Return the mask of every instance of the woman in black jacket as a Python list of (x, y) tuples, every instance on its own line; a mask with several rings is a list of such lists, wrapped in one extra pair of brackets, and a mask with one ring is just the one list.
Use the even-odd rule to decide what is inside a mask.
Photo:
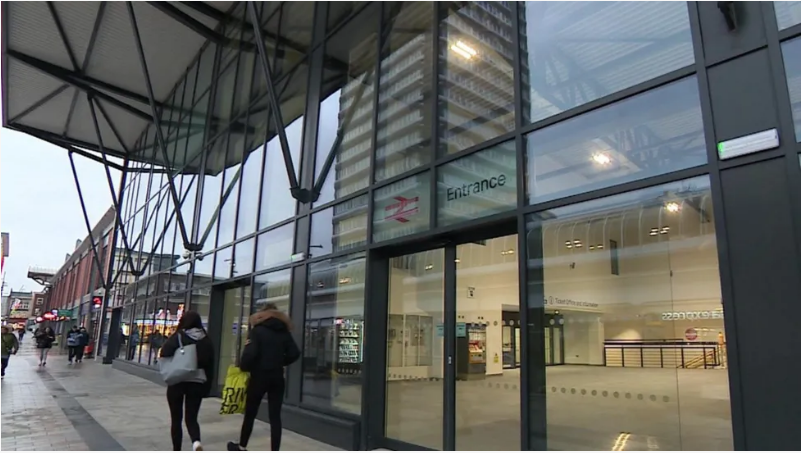
[(203, 450), (201, 443), (198, 416), (201, 404), (203, 398), (209, 395), (214, 378), (214, 347), (203, 326), (200, 315), (192, 310), (184, 313), (178, 324), (176, 332), (163, 345), (160, 352), (160, 357), (173, 357), (179, 348), (178, 335), (184, 346), (196, 344), (198, 368), (204, 370), (206, 379), (204, 383), (194, 382), (181, 382), (167, 387), (167, 397), (171, 418), (171, 434), (174, 451), (180, 451), (182, 446), (182, 436), (183, 432), (181, 424), (184, 415), (187, 429), (193, 444), (193, 451), (199, 451)]

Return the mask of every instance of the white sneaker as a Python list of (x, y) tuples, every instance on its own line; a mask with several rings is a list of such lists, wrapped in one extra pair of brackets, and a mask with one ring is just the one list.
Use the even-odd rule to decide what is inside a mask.
[(203, 451), (203, 447), (200, 441), (194, 441), (192, 447), (193, 451)]

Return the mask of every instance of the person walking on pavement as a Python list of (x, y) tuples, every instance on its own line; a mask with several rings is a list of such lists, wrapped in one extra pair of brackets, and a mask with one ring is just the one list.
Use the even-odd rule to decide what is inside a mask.
[(2, 364), (2, 375), (0, 378), (4, 378), (7, 366), (9, 362), (10, 356), (16, 354), (19, 348), (19, 342), (17, 338), (7, 326), (3, 326), (2, 329), (1, 339), (2, 343), (0, 348)]
[[(192, 443), (193, 451), (203, 451), (198, 420), (198, 416), (203, 397), (208, 397), (213, 381), (215, 355), (214, 347), (203, 326), (200, 315), (192, 310), (184, 313), (178, 324), (176, 331), (163, 345), (159, 353), (162, 358), (173, 357), (179, 349), (181, 344), (185, 346), (196, 344), (197, 360), (197, 367), (205, 372), (205, 382), (181, 382), (167, 387), (167, 401), (169, 406), (171, 421), (171, 434), (174, 451), (181, 451), (183, 431), (181, 424), (183, 417)], [(179, 344), (179, 335), (181, 340)]]
[(20, 328), (18, 332), (18, 339), (20, 344), (22, 344), (23, 338), (25, 334), (26, 333), (25, 328)]
[(134, 328), (128, 338), (129, 343), (128, 346), (127, 360), (134, 360), (136, 357), (137, 348), (139, 341), (139, 332), (137, 328)]
[(77, 355), (79, 348), (80, 348), (81, 338), (80, 332), (77, 326), (73, 326), (67, 336), (68, 356), (69, 363), (72, 364)]
[(79, 330), (79, 346), (76, 351), (76, 362), (82, 362), (83, 356), (85, 352), (85, 348), (89, 345), (90, 337), (85, 327), (81, 327)]
[(36, 346), (39, 351), (39, 366), (46, 366), (47, 356), (56, 338), (54, 330), (50, 327), (40, 327), (34, 332), (34, 337), (36, 341)]
[(266, 393), (268, 400), (268, 411), (271, 434), (271, 450), (276, 451), (280, 449), (282, 432), (281, 411), (285, 389), (284, 368), (297, 360), (300, 356), (300, 352), (291, 334), (291, 320), (287, 315), (279, 311), (275, 304), (266, 304), (261, 310), (250, 317), (250, 329), (240, 362), (240, 369), (251, 373), (247, 388), (245, 411), (239, 442), (228, 442), (228, 451), (245, 451), (247, 446), (261, 402)]

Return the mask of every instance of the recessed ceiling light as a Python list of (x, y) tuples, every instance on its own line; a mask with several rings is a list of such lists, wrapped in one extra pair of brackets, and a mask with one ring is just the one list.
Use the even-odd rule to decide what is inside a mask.
[(429, 264), (425, 266), (425, 270), (430, 270), (434, 268), (433, 264)]
[(478, 52), (472, 47), (468, 45), (462, 41), (458, 41), (452, 45), (451, 45), (450, 49), (459, 55), (468, 60), (476, 56)]
[(595, 246), (591, 245), (589, 246), (589, 250), (594, 250), (595, 248)]
[(668, 212), (673, 213), (680, 211), (680, 206), (678, 203), (674, 202), (669, 202), (665, 204), (665, 208)]
[(462, 261), (458, 258), (457, 257), (454, 261), (456, 262), (454, 263), (459, 263)]
[(611, 158), (606, 154), (601, 153), (597, 153), (592, 156), (592, 160), (596, 163), (600, 165), (607, 165), (611, 162)]

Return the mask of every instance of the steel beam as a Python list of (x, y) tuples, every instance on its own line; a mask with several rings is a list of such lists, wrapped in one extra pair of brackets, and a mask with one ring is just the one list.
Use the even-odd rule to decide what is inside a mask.
[[(100, 276), (104, 275), (98, 259), (97, 249), (95, 239), (92, 233), (92, 229), (85, 206), (85, 203), (75, 165), (72, 151), (69, 151), (68, 154), (74, 179), (78, 193), (89, 238), (95, 259), (93, 260), (95, 263)], [(103, 287), (105, 290), (105, 281), (103, 281)]]
[(111, 174), (109, 168), (108, 161), (104, 147), (94, 102), (92, 97), (87, 94), (87, 101), (89, 104), (93, 125), (97, 136), (98, 144), (99, 145), (111, 196), (113, 205), (115, 209), (115, 221), (118, 223), (123, 243), (126, 248), (127, 259), (129, 266), (132, 271), (135, 269), (130, 253), (131, 250), (128, 239), (121, 216), (119, 199), (115, 193)]
[[(126, 4), (136, 45), (142, 71), (148, 94), (148, 98), (151, 108), (153, 124), (155, 128), (155, 133), (162, 156), (165, 162), (169, 163), (169, 158), (164, 137), (161, 123), (157, 109), (150, 76), (146, 60), (139, 30), (134, 11), (132, 2), (128, 1)], [(184, 243), (184, 247), (188, 250), (193, 250), (195, 247), (190, 241), (183, 218), (181, 211), (177, 209), (176, 213), (179, 229)], [(179, 206), (179, 198), (172, 178), (168, 178), (168, 187), (175, 206)]]
[(8, 124), (12, 124), (15, 123), (24, 117), (29, 114), (60, 94), (70, 86), (67, 84), (63, 84), (58, 88), (54, 90), (18, 114), (8, 120)]
[(252, 52), (255, 48), (253, 44), (226, 37), (209, 28), (174, 6), (167, 2), (148, 1), (147, 3), (191, 30), (197, 33), (204, 38), (219, 45), (237, 49), (241, 49)]
[[(272, 74), (267, 54), (264, 46), (264, 42), (261, 28), (257, 26), (253, 28), (255, 36), (262, 69), (267, 83), (267, 93), (268, 101), (273, 112), (272, 118), (274, 122), (274, 126), (279, 137), (279, 141), (284, 160), (291, 192), (293, 197), (300, 201), (308, 200), (310, 195), (308, 189), (301, 189), (299, 186), (284, 125), (283, 118), (275, 91)], [(260, 18), (253, 1), (248, 1), (247, 5), (252, 22), (256, 24), (260, 24)]]
[(243, 166), (241, 165), (232, 179), (222, 198), (220, 202), (208, 223), (203, 235), (199, 242), (200, 246), (204, 244), (211, 232), (211, 230), (219, 216), (222, 208), (225, 202), (230, 195), (236, 183), (240, 179)]

